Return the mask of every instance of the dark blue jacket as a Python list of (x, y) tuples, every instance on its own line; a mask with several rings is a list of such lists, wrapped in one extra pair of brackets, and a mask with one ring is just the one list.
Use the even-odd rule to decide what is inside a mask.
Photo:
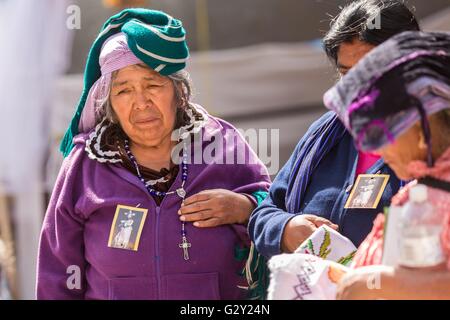
[[(312, 214), (326, 218), (339, 226), (339, 232), (348, 238), (358, 247), (372, 229), (374, 220), (378, 213), (383, 212), (384, 207), (390, 205), (390, 200), (398, 191), (401, 183), (392, 170), (381, 159), (366, 172), (370, 174), (389, 174), (390, 178), (377, 209), (343, 209), (350, 194), (351, 188), (356, 178), (356, 172), (358, 153), (351, 136), (347, 133), (339, 143), (325, 156), (312, 175), (310, 183), (306, 191), (300, 214)], [(314, 130), (324, 121), (333, 115), (330, 111), (313, 124), (297, 146), (292, 156), (276, 177), (269, 191), (268, 197), (255, 209), (250, 218), (249, 227), (249, 233), (259, 253), (268, 258), (281, 252), (280, 248), (282, 235), (285, 225), (296, 215), (286, 212), (285, 202), (290, 171), (295, 162), (297, 153)]]

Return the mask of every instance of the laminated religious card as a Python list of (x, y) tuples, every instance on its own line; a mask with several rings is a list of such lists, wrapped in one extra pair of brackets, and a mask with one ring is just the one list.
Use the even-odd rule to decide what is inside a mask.
[(359, 175), (354, 185), (353, 185), (351, 193), (344, 207), (347, 209), (376, 209), (379, 203), (384, 192), (390, 177), (389, 175), (371, 174), (366, 174), (364, 175)]
[(323, 225), (316, 230), (309, 238), (304, 241), (296, 251), (298, 253), (310, 254), (321, 258), (325, 260), (333, 261), (346, 266), (350, 266), (357, 249), (350, 240), (331, 228), (325, 225)]
[(140, 238), (147, 213), (147, 209), (118, 205), (115, 214), (111, 227), (108, 245), (108, 247), (136, 251), (138, 250)]

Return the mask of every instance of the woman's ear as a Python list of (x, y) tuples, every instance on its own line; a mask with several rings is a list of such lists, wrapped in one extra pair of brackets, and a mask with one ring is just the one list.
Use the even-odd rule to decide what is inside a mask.
[(178, 83), (173, 83), (174, 87), (175, 96), (174, 99), (177, 109), (184, 109), (185, 107), (185, 97), (183, 88), (182, 84)]
[(186, 93), (186, 89), (183, 83), (179, 84), (180, 88), (179, 88), (180, 90), (181, 106), (184, 110), (187, 107), (188, 103), (188, 101)]
[(421, 150), (427, 150), (428, 146), (425, 138), (423, 130), (422, 131), (422, 126), (418, 123), (416, 124), (415, 125), (415, 130), (417, 130), (419, 138), (418, 144), (418, 148)]

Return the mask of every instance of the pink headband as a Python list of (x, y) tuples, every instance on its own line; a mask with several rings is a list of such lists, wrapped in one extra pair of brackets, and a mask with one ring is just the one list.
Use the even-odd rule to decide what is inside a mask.
[(110, 88), (111, 78), (111, 74), (116, 71), (131, 65), (144, 63), (135, 56), (128, 46), (126, 37), (124, 33), (119, 33), (112, 36), (106, 40), (102, 48), (99, 58), (99, 62), (102, 75), (93, 85), (90, 90), (79, 123), (79, 132), (84, 133), (88, 132), (94, 128), (97, 122), (101, 119), (100, 109), (105, 101), (108, 97)]

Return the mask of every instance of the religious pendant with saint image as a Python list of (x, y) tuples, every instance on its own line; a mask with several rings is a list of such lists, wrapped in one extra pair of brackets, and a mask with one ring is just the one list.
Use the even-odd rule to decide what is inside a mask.
[(119, 205), (118, 204), (111, 227), (108, 244), (108, 247), (113, 248), (136, 251), (138, 250), (140, 238), (148, 210), (141, 208)]
[(380, 201), (386, 187), (390, 177), (389, 175), (371, 174), (365, 174), (363, 175), (359, 175), (354, 185), (351, 193), (348, 199), (344, 208), (349, 209), (376, 209)]

